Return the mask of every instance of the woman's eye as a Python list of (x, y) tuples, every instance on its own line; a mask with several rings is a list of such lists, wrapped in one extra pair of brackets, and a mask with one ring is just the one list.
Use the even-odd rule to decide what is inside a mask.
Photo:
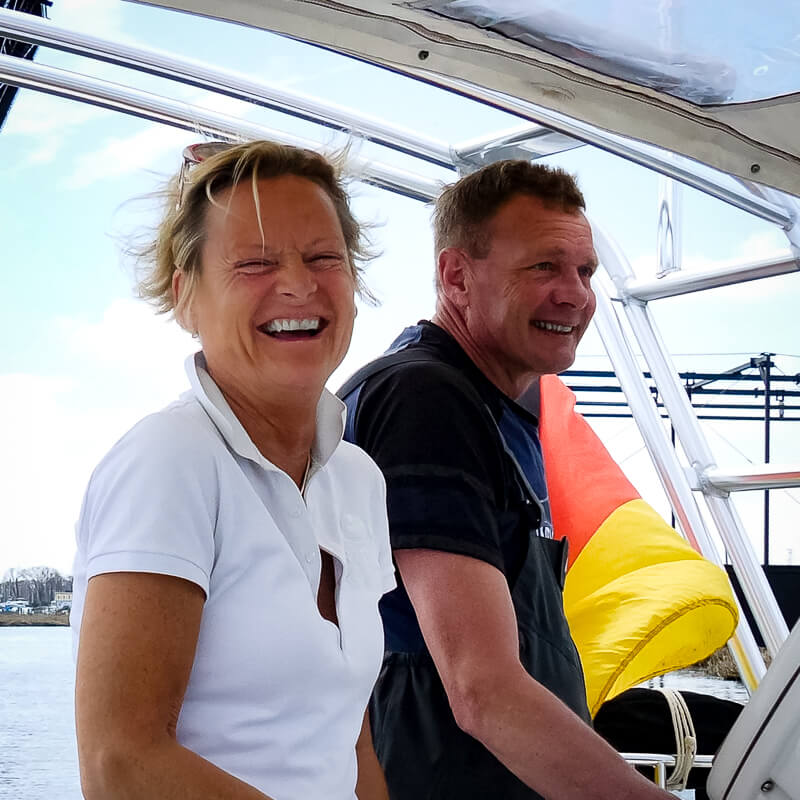
[(236, 265), (236, 271), (241, 273), (250, 274), (259, 274), (267, 271), (274, 267), (273, 262), (262, 260), (250, 260), (252, 261), (241, 262)]
[(324, 269), (337, 267), (341, 265), (344, 259), (341, 255), (332, 253), (325, 253), (312, 256), (308, 259), (308, 263), (314, 268), (319, 269)]

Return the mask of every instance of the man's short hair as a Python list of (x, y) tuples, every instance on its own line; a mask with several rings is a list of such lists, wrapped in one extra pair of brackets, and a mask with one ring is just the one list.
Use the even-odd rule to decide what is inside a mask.
[(546, 205), (569, 213), (585, 209), (584, 198), (573, 176), (558, 168), (537, 164), (524, 160), (505, 160), (493, 163), (445, 187), (436, 201), (433, 217), (435, 256), (448, 247), (460, 247), (476, 258), (485, 258), (489, 252), (488, 224), (503, 204), (519, 194), (528, 195), (538, 198)]

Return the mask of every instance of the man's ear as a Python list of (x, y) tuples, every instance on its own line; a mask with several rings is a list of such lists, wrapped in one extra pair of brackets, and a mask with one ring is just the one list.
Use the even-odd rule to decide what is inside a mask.
[(442, 250), (439, 254), (437, 264), (437, 273), (440, 292), (456, 307), (463, 309), (468, 306), (468, 291), (469, 267), (467, 255), (463, 250), (453, 247), (449, 247)]

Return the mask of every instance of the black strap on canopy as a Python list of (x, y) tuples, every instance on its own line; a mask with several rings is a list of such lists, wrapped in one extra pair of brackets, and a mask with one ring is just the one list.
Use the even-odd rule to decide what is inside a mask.
[[(47, 10), (52, 4), (51, 0), (0, 0), (0, 7), (9, 10), (32, 14), (45, 19)], [(0, 37), (0, 54), (17, 57), (29, 60), (33, 59), (38, 46), (27, 43)], [(0, 83), (0, 128), (1, 130), (17, 92), (17, 87), (7, 84)]]

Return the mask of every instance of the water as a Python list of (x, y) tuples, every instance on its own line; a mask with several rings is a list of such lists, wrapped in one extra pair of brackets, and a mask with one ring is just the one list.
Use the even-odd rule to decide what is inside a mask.
[(667, 688), (690, 691), (712, 695), (718, 698), (734, 701), (744, 704), (749, 700), (749, 692), (740, 680), (729, 680), (711, 677), (701, 670), (690, 668), (651, 679), (644, 685), (649, 688)]
[(70, 628), (62, 627), (0, 628), (0, 800), (81, 800), (73, 719), (73, 674)]
[[(81, 800), (73, 722), (73, 672), (70, 629), (66, 627), (18, 628), (0, 627), (0, 800)], [(664, 686), (706, 693), (745, 703), (748, 695), (741, 683), (711, 678), (699, 671), (686, 670), (649, 681), (649, 687)]]

